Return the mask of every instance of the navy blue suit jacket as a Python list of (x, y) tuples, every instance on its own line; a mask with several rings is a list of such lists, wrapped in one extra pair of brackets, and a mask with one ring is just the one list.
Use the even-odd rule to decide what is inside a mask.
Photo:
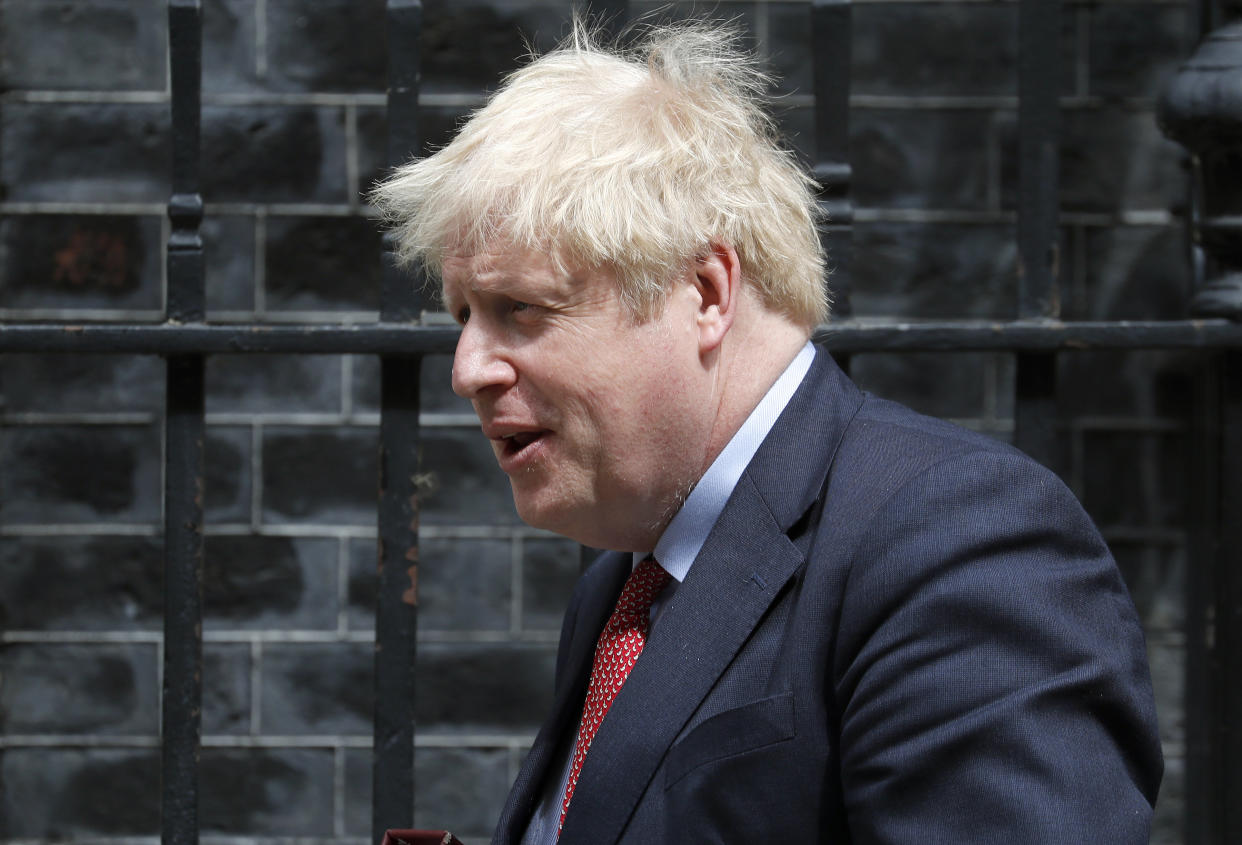
[[(560, 844), (793, 842), (866, 843), (1146, 843), (1162, 764), (1143, 636), (1131, 601), (1104, 542), (1070, 492), (1052, 473), (1010, 447), (860, 392), (823, 351), (748, 467), (685, 580), (669, 602), (590, 748), (561, 837)], [(492, 841), (518, 843), (548, 778), (557, 778), (565, 742), (573, 742), (597, 637), (630, 569), (630, 556), (609, 553), (583, 573), (561, 633), (554, 706), (523, 765)]]

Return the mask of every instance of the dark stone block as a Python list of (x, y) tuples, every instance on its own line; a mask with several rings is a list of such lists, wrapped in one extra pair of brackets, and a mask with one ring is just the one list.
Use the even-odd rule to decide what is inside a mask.
[(205, 545), (204, 600), (207, 628), (238, 629), (334, 629), (337, 624), (337, 543), (327, 539), (216, 535), (208, 538)]
[(204, 835), (235, 835), (322, 838), (333, 829), (333, 751), (329, 749), (209, 749), (202, 751), (200, 813), (201, 830)]
[(913, 208), (927, 207), (979, 209), (987, 206), (990, 175), (989, 154), (991, 115), (980, 111), (913, 111), (855, 109), (851, 116), (851, 143), (855, 202), (862, 206)]
[(812, 39), (812, 21), (810, 4), (803, 2), (768, 2), (766, 6), (769, 36), (766, 46), (769, 54), (769, 65), (776, 78), (775, 94), (795, 93), (805, 95), (814, 95), (814, 63), (818, 54)]
[[(455, 748), (428, 747), (417, 749), (415, 756), (415, 791), (414, 824), (417, 829), (449, 829), (464, 842), (482, 842), (490, 839), (510, 786), (507, 749), (467, 747)], [(346, 753), (345, 833), (350, 836), (370, 836), (372, 761), (369, 751), (349, 749)]]
[[(453, 359), (451, 355), (429, 355), (422, 358), (421, 377), (421, 409), (423, 413), (474, 414), (471, 403), (453, 393), (451, 385), (451, 374)], [(355, 356), (353, 362), (353, 399), (355, 410), (377, 412), (380, 406), (380, 360), (373, 356)]]
[(1190, 292), (1189, 268), (1184, 258), (1185, 236), (1181, 227), (1160, 227), (1090, 228), (1085, 231), (1086, 277), (1083, 281), (1085, 311), (1080, 314), (1070, 314), (1070, 318), (1097, 320), (1171, 320), (1185, 318)]
[(335, 356), (317, 355), (215, 355), (206, 360), (206, 408), (208, 413), (230, 412), (279, 413), (298, 412), (339, 412), (341, 408), (341, 359)]
[(1202, 368), (1202, 358), (1192, 354), (1159, 350), (1087, 351), (1059, 356), (1058, 397), (1066, 411), (1079, 415), (1109, 415), (1162, 416), (1180, 420), (1191, 406), (1193, 377)]
[[(386, 109), (360, 107), (357, 113), (359, 185), (364, 197), (373, 185), (389, 173), (388, 153), (388, 126)], [(448, 144), (471, 110), (463, 106), (427, 106), (420, 107), (417, 122), (418, 147), (402, 158), (410, 158), (416, 155), (427, 155)]]
[(164, 368), (162, 360), (153, 356), (52, 354), (7, 354), (0, 356), (0, 390), (8, 411), (65, 413), (82, 412), (156, 412), (163, 408)]
[(76, 202), (166, 201), (169, 193), (169, 120), (167, 106), (136, 104), (6, 103), (0, 118), (0, 148), (5, 152), (0, 162), (0, 181), (7, 186), (10, 200)]
[(275, 310), (305, 309), (322, 310), (378, 310), (379, 303), (382, 245), (379, 229), (373, 221), (362, 218), (315, 217), (311, 218), (269, 218), (267, 226), (266, 285), (268, 308)]
[(1186, 443), (1183, 435), (1167, 433), (1138, 433), (1126, 431), (1086, 431), (1084, 435), (1083, 504), (1097, 524), (1106, 527), (1171, 527), (1184, 525)]
[(205, 643), (203, 649), (203, 691), (202, 730), (205, 735), (219, 734), (236, 735), (249, 733), (250, 728), (251, 666), (249, 644)]
[(926, 414), (939, 417), (960, 419), (982, 417), (985, 411), (987, 360), (986, 353), (945, 353), (859, 354), (851, 357), (851, 376), (860, 386), (885, 398), (900, 402)]
[(1151, 670), (1160, 733), (1163, 743), (1180, 743), (1185, 741), (1184, 709), (1185, 645), (1180, 636), (1162, 633), (1148, 636), (1148, 659)]
[(209, 315), (220, 310), (251, 311), (254, 307), (255, 222), (252, 217), (228, 217), (206, 216), (201, 227), (204, 246), (206, 301)]
[[(1178, 145), (1162, 137), (1152, 112), (1105, 108), (1064, 110), (1061, 117), (1060, 156), (1060, 202), (1062, 211), (1109, 212), (1125, 209), (1164, 210), (1184, 203), (1185, 181), (1179, 162), (1182, 154)], [(1012, 115), (998, 117), (1002, 144), (1001, 173), (1001, 200), (1006, 209), (1016, 207), (1018, 176), (1016, 118)]]
[[(427, 538), (420, 541), (418, 579), (418, 626), (420, 630), (486, 631), (507, 631), (511, 626), (512, 580), (512, 546), (511, 541), (437, 538)], [(356, 629), (373, 629), (376, 608), (377, 562), (376, 547), (374, 541), (356, 541), (352, 544), (349, 586), (350, 626)]]
[[(326, 644), (271, 644), (264, 649), (261, 685), (261, 724), (284, 735), (317, 734), (340, 734), (371, 735), (374, 697), (374, 649), (370, 644), (341, 642)], [(423, 696), (423, 690), (418, 688), (418, 698)], [(423, 658), (420, 647), (419, 661)]]
[(39, 215), (0, 218), (0, 265), (5, 283), (0, 285), (0, 308), (115, 308), (155, 310), (161, 308), (161, 239), (159, 218), (145, 217)]
[(377, 495), (377, 431), (373, 429), (300, 429), (271, 427), (264, 430), (263, 459), (263, 520), (275, 522), (320, 522), (362, 524), (374, 524)]
[(522, 544), (522, 629), (527, 630), (542, 630), (559, 631), (573, 589), (581, 570), (579, 545), (573, 541), (560, 539), (525, 539)]
[(1016, 283), (1016, 250), (1011, 226), (974, 225), (870, 223), (856, 228), (853, 270), (853, 306), (858, 316), (903, 316), (924, 319), (949, 318), (1010, 318), (1017, 312), (1014, 294)]
[(106, 521), (156, 522), (160, 514), (160, 448), (158, 434), (151, 428), (127, 427), (41, 426), (0, 431), (0, 464), (6, 468), (0, 479), (0, 522), (61, 522)]
[(493, 88), (502, 76), (520, 66), (532, 47), (539, 53), (554, 47), (568, 32), (569, 11), (565, 3), (554, 0), (507, 0), (503, 3), (481, 2), (477, 0), (428, 0), (424, 4), (421, 56), (424, 92), (474, 92)]
[(158, 539), (134, 537), (0, 537), (0, 630), (50, 630), (61, 629), (90, 630), (153, 630), (161, 627), (163, 607), (162, 578), (162, 545)]
[(202, 171), (203, 194), (207, 201), (298, 202), (346, 203), (344, 134), (343, 115), (340, 109), (303, 106), (205, 106), (203, 110)]
[(6, 0), (0, 20), (0, 89), (134, 90), (163, 90), (165, 82), (166, 17), (161, 0), (94, 0), (90, 3), (41, 0)]
[(490, 442), (479, 431), (471, 430), (425, 429), (422, 434), (422, 471), (428, 478), (428, 487), (421, 500), (423, 517), (429, 522), (444, 523), (512, 524), (518, 522), (508, 478), (499, 470)]
[(204, 450), (205, 476), (204, 499), (205, 518), (207, 522), (248, 522), (250, 517), (251, 481), (251, 440), (250, 429), (245, 427), (213, 427), (208, 430)]
[(1119, 541), (1114, 540), (1110, 546), (1147, 632), (1170, 632), (1182, 630), (1185, 619), (1185, 604), (1186, 552), (1183, 547)]
[(852, 90), (858, 94), (887, 95), (1003, 95), (1016, 93), (1016, 5), (966, 4), (883, 3), (879, 4), (857, 4), (853, 7)]
[[(554, 660), (554, 645), (425, 643), (418, 647), (416, 718), (421, 731), (434, 733), (535, 731), (551, 703)], [(262, 724), (280, 726), (281, 734), (334, 734), (371, 735), (373, 712), (373, 646), (361, 643), (271, 645), (265, 649), (262, 697)]]
[(379, 91), (385, 89), (387, 81), (387, 54), (385, 47), (387, 28), (384, 0), (268, 0), (267, 12), (268, 85), (275, 90), (306, 91)]
[(1148, 3), (1112, 3), (1088, 6), (1091, 15), (1089, 49), (1089, 93), (1098, 96), (1155, 97), (1188, 54), (1190, 16), (1185, 7), (1172, 5), (1161, 6)]
[(160, 762), (158, 750), (74, 750), (35, 748), (19, 748), (0, 751), (0, 829), (0, 837), (56, 840), (79, 836), (156, 836), (159, 832), (160, 794)]
[(79, 645), (45, 644), (11, 644), (0, 647), (0, 676), (5, 681), (0, 688), (0, 709), (5, 731), (16, 734), (66, 734), (155, 735), (159, 725), (159, 695), (157, 675), (157, 648), (151, 644), (101, 644)]
[(251, 0), (204, 0), (202, 5), (203, 45), (203, 66), (202, 81), (205, 92), (252, 90), (259, 85), (256, 75), (256, 16), (259, 6)]

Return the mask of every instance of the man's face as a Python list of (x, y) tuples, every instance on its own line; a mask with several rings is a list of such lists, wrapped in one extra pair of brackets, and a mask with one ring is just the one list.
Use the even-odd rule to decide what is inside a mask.
[(703, 469), (708, 407), (699, 401), (706, 382), (695, 329), (696, 296), (692, 284), (675, 285), (661, 314), (640, 324), (622, 307), (614, 274), (602, 270), (561, 274), (543, 254), (501, 249), (489, 253), (449, 257), (442, 263), (446, 306), (463, 327), (453, 363), (454, 392), (471, 400), (500, 465), (510, 479), (519, 516), (531, 526), (550, 529), (595, 547), (649, 550)]

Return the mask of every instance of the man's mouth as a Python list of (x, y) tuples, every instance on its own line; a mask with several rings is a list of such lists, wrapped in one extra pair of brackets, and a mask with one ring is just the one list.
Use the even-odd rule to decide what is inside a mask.
[(528, 449), (548, 433), (544, 430), (524, 431), (505, 436), (498, 439), (502, 447), (502, 456), (506, 458), (516, 457)]

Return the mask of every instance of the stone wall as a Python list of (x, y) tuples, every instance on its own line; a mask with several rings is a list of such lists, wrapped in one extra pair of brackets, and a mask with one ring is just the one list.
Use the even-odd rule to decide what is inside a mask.
[[(207, 362), (207, 551), (202, 827), (207, 842), (274, 837), (365, 841), (368, 825), (378, 365), (368, 357), (216, 356)], [(162, 362), (146, 356), (0, 356), (0, 840), (151, 839), (158, 834), (158, 736), (161, 653), (160, 525)], [(377, 319), (380, 240), (360, 193), (384, 170), (385, 30), (382, 0), (204, 0), (204, 192), (209, 320), (322, 323)], [(165, 12), (161, 0), (5, 0), (0, 6), (0, 320), (156, 320), (162, 316), (169, 158)], [(997, 0), (855, 2), (852, 134), (857, 212), (854, 310), (860, 317), (1011, 317), (1015, 311), (1016, 3)], [(489, 450), (448, 388), (447, 359), (425, 361), (424, 512), (416, 821), (484, 842), (549, 698), (556, 631), (579, 561), (575, 545), (520, 525)], [(1187, 282), (1181, 233), (1172, 213), (1183, 201), (1179, 153), (1155, 128), (1153, 96), (1194, 40), (1185, 0), (1066, 0), (1063, 17), (1062, 306), (1071, 320), (1181, 317)], [(1154, 842), (1181, 842), (1185, 414), (1193, 356), (1147, 352), (1062, 355), (1063, 473), (1111, 542), (1147, 626), (1168, 765)], [(436, 144), (526, 48), (551, 46), (564, 31), (568, 2), (425, 0), (423, 136)], [(1006, 354), (856, 355), (852, 369), (864, 387), (1005, 439), (1012, 433), (1014, 366)], [(808, 2), (632, 3), (633, 10), (737, 18), (782, 78), (776, 109), (797, 150), (812, 148)]]

